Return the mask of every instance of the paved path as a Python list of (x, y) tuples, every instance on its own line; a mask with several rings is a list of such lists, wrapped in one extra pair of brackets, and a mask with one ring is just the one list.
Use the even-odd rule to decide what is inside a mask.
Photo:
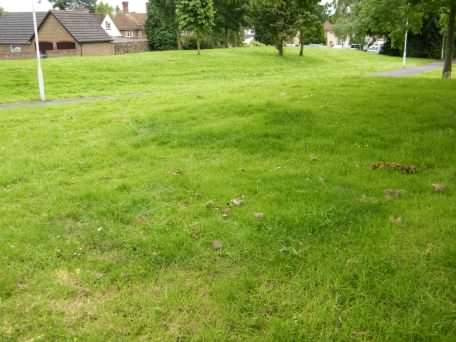
[(431, 71), (442, 68), (444, 63), (440, 62), (435, 62), (433, 63), (420, 66), (410, 67), (406, 67), (401, 69), (389, 71), (380, 72), (372, 74), (372, 76), (385, 77), (407, 77), (412, 76)]
[(53, 106), (58, 105), (71, 104), (75, 104), (95, 101), (98, 100), (111, 100), (115, 98), (112, 96), (95, 96), (93, 97), (81, 97), (75, 98), (61, 99), (49, 100), (44, 102), (38, 101), (24, 101), (9, 103), (0, 103), (0, 110), (14, 109), (23, 108), (32, 108)]

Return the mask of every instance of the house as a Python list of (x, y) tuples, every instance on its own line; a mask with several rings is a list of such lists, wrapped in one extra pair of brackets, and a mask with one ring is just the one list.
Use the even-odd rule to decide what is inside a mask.
[(255, 40), (255, 30), (253, 29), (245, 29), (244, 32), (244, 37), (243, 44), (247, 46), (249, 46), (253, 44)]
[[(0, 58), (31, 57), (35, 54), (35, 50), (31, 40), (33, 33), (33, 21), (31, 12), (19, 12), (11, 13), (7, 12), (0, 16)], [(38, 24), (40, 24), (46, 15), (46, 12), (40, 12), (36, 13)]]
[(115, 15), (114, 22), (117, 27), (121, 33), (123, 37), (131, 39), (146, 39), (145, 29), (145, 25), (147, 16), (146, 13), (129, 12), (129, 5), (128, 1), (123, 1), (122, 4), (123, 8), (121, 12)]
[(97, 18), (99, 24), (104, 30), (108, 35), (114, 38), (123, 36), (119, 30), (110, 15), (100, 14), (94, 14)]
[(123, 11), (119, 13), (112, 20), (109, 15), (100, 20), (100, 24), (103, 28), (113, 39), (114, 48), (115, 54), (121, 54), (145, 52), (149, 50), (149, 43), (146, 36), (145, 31), (146, 13), (141, 13), (129, 12), (128, 1), (123, 1)]
[[(87, 56), (90, 55), (110, 55), (114, 54), (114, 46), (112, 43), (113, 38), (104, 31), (101, 27), (96, 16), (86, 11), (51, 11), (37, 13), (38, 27), (40, 53), (50, 56), (75, 55)], [(15, 13), (7, 13), (0, 17), (0, 57), (7, 58), (28, 58), (33, 57), (35, 50), (34, 34), (32, 16), (31, 12), (17, 12)]]
[(349, 37), (342, 39), (338, 38), (335, 33), (333, 28), (333, 24), (328, 21), (327, 20), (324, 24), (324, 31), (326, 43), (326, 46), (332, 48), (350, 48), (351, 44)]

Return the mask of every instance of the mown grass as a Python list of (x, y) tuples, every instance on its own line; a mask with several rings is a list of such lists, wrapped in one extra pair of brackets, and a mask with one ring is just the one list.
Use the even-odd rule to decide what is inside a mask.
[[(0, 337), (13, 340), (60, 340), (66, 338), (90, 340), (318, 340), (451, 340), (456, 334), (456, 213), (454, 209), (456, 172), (456, 83), (424, 78), (396, 79), (366, 77), (371, 72), (401, 67), (401, 60), (349, 51), (309, 50), (303, 60), (291, 54), (283, 59), (274, 56), (271, 49), (206, 50), (201, 58), (187, 52), (167, 52), (107, 58), (70, 58), (45, 61), (50, 98), (114, 94), (117, 98), (42, 108), (0, 110)], [(32, 61), (0, 62), (0, 101), (9, 102), (35, 98)], [(418, 174), (405, 174), (390, 170), (371, 170), (371, 163), (383, 160), (417, 165)], [(393, 188), (405, 190), (399, 199), (386, 199), (383, 190)], [(231, 199), (244, 197), (244, 205), (224, 211)], [(434, 193), (431, 183), (446, 183), (446, 192)], [(223, 242), (220, 251), (212, 248), (214, 239)], [(401, 224), (391, 223), (390, 217), (401, 217)], [(265, 213), (262, 221), (254, 217), (257, 212)]]

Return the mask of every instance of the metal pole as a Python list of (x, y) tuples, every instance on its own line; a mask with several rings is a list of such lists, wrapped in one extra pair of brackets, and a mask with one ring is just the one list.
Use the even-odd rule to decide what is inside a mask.
[(35, 38), (35, 44), (37, 63), (37, 74), (38, 82), (40, 97), (41, 101), (46, 101), (45, 93), (45, 89), (44, 78), (41, 63), (41, 58), (39, 46), (39, 40), (37, 22), (34, 0), (30, 0), (32, 1), (32, 11), (34, 28)]
[(407, 63), (407, 54), (408, 36), (408, 32), (409, 20), (407, 16), (406, 28), (405, 37), (404, 45), (403, 60), (403, 64), (406, 65)]

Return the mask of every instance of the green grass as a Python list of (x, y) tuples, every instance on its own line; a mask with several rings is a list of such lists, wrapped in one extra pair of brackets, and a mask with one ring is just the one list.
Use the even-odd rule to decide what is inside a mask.
[[(116, 97), (78, 104), (0, 110), (0, 336), (2, 340), (206, 340), (213, 341), (388, 340), (453, 340), (456, 330), (456, 83), (424, 78), (392, 79), (368, 77), (369, 72), (400, 68), (402, 60), (343, 50), (308, 49), (303, 59), (291, 52), (284, 58), (276, 57), (269, 48), (204, 51), (200, 58), (190, 52), (165, 52), (102, 58), (66, 58), (45, 60), (48, 93), (51, 98), (108, 95)], [(0, 62), (0, 103), (36, 98), (33, 61)], [(416, 165), (419, 173), (411, 175), (389, 170), (372, 170), (370, 164), (382, 160)], [(221, 215), (229, 200), (244, 196), (244, 205), (232, 208), (227, 217)], [(405, 191), (400, 199), (385, 199), (384, 189), (399, 188)], [(446, 183), (447, 192), (434, 193), (431, 183)], [(214, 239), (223, 242), (222, 250), (212, 249)], [(390, 217), (401, 216), (402, 224), (391, 224)], [(263, 221), (255, 218), (257, 211), (265, 214)]]

